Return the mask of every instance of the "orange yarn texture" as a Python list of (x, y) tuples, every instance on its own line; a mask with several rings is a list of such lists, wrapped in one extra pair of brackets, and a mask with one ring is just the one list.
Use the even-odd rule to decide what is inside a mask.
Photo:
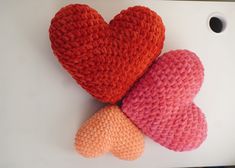
[(140, 131), (123, 113), (118, 106), (107, 106), (96, 113), (90, 119), (85, 122), (79, 130), (76, 136), (75, 146), (78, 152), (82, 155), (86, 157), (96, 157), (101, 155), (107, 152), (110, 152), (117, 157), (121, 159), (128, 160), (133, 160), (138, 158), (142, 153), (144, 149), (144, 139), (143, 135)]
[(115, 103), (120, 100), (131, 87), (136, 80), (140, 78), (148, 67), (160, 53), (163, 46), (164, 36), (165, 29), (161, 19), (155, 12), (145, 7), (139, 6), (132, 7), (123, 11), (107, 24), (101, 16), (93, 9), (86, 5), (74, 4), (65, 7), (60, 10), (51, 21), (51, 25), (49, 30), (52, 49), (54, 53), (58, 58), (63, 67), (67, 70), (78, 83), (92, 95), (103, 102)]

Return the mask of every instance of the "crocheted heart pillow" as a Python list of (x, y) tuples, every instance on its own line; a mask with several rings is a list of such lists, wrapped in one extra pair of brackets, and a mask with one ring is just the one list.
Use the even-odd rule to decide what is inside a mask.
[(149, 70), (135, 85), (123, 100), (121, 109), (137, 127), (141, 129), (143, 133), (147, 135), (160, 144), (174, 151), (187, 151), (196, 148), (205, 140), (207, 132), (207, 124), (204, 115), (198, 107), (192, 102), (198, 92), (202, 84), (204, 76), (204, 69), (198, 57), (192, 52), (185, 50), (176, 50), (164, 54), (157, 60), (153, 64)]
[(145, 7), (136, 6), (123, 11), (119, 14), (108, 24), (104, 20), (95, 10), (86, 5), (74, 4), (76, 5), (69, 5), (61, 9), (52, 20), (49, 31), (52, 49), (62, 65), (82, 87), (88, 91), (92, 95), (103, 102), (115, 103), (121, 99), (137, 79), (141, 77), (147, 68), (160, 53), (163, 46), (164, 38), (164, 27), (161, 19), (156, 13)]
[(112, 105), (114, 106), (108, 106), (102, 109), (96, 113), (88, 120), (84, 123), (77, 133), (75, 143), (76, 148), (79, 153), (86, 157), (96, 157), (101, 155), (107, 152), (111, 152), (115, 156), (121, 159), (128, 160), (133, 160), (139, 157), (143, 153), (144, 147), (144, 137), (140, 130), (128, 119), (118, 106)]

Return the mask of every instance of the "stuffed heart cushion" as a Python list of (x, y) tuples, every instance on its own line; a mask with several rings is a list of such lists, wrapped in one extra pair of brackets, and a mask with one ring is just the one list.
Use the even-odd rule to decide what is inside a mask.
[(129, 8), (118, 14), (108, 25), (104, 20), (95, 10), (85, 5), (76, 4), (74, 5), (68, 5), (60, 10), (51, 21), (51, 25), (49, 30), (52, 49), (55, 54), (62, 65), (82, 87), (88, 91), (92, 95), (101, 101), (104, 102), (114, 103), (120, 100), (131, 87), (136, 80), (141, 77), (148, 67), (160, 53), (163, 46), (164, 36), (164, 27), (161, 19), (156, 13), (145, 7), (138, 6)]
[(184, 151), (191, 150), (198, 147), (204, 140), (207, 134), (207, 124), (204, 115), (198, 107), (192, 102), (198, 92), (202, 84), (204, 75), (204, 69), (198, 57), (192, 52), (185, 50), (176, 50), (163, 54), (159, 59), (155, 61), (150, 69), (131, 90), (122, 102), (122, 111), (129, 117), (131, 121), (147, 135), (160, 144), (172, 150), (179, 151)]
[(144, 145), (144, 137), (140, 130), (128, 119), (118, 106), (112, 105), (114, 106), (108, 106), (95, 113), (91, 118), (84, 123), (77, 133), (76, 137), (75, 146), (78, 152), (82, 155), (86, 157), (96, 157), (101, 155), (107, 152), (111, 152), (115, 156), (121, 159), (129, 160), (133, 160), (139, 157), (143, 153)]

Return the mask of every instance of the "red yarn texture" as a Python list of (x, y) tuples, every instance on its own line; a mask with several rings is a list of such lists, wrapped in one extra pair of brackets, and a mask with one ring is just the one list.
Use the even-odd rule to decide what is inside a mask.
[(149, 70), (131, 90), (123, 100), (122, 109), (125, 114), (147, 135), (160, 144), (172, 150), (179, 151), (184, 151), (191, 150), (198, 147), (204, 140), (207, 134), (207, 124), (204, 115), (198, 107), (193, 102), (194, 97), (198, 92), (202, 84), (204, 75), (204, 69), (198, 57), (192, 52), (185, 50), (177, 50), (166, 53), (154, 62), (152, 66)]
[(49, 30), (52, 50), (58, 58), (63, 67), (67, 70), (78, 83), (92, 95), (103, 102), (115, 103), (121, 99), (131, 87), (136, 80), (141, 77), (148, 67), (160, 53), (163, 46), (164, 38), (164, 27), (161, 19), (156, 13), (145, 7), (138, 6), (129, 8), (118, 14), (108, 25), (104, 20), (95, 10), (86, 5), (74, 4), (76, 5), (68, 5), (60, 10), (51, 21), (51, 25)]

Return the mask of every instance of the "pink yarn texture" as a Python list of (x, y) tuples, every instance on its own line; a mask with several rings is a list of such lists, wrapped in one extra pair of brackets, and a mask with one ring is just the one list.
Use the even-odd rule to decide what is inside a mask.
[(158, 59), (157, 59), (146, 73), (134, 86), (125, 97), (122, 103), (122, 110), (142, 132), (163, 146), (175, 151), (186, 151), (194, 149), (200, 146), (200, 145), (205, 139), (207, 135), (207, 125), (204, 114), (201, 111), (192, 101), (198, 92), (202, 84), (204, 76), (204, 69), (198, 57), (192, 52), (185, 50), (175, 50), (164, 54)]

